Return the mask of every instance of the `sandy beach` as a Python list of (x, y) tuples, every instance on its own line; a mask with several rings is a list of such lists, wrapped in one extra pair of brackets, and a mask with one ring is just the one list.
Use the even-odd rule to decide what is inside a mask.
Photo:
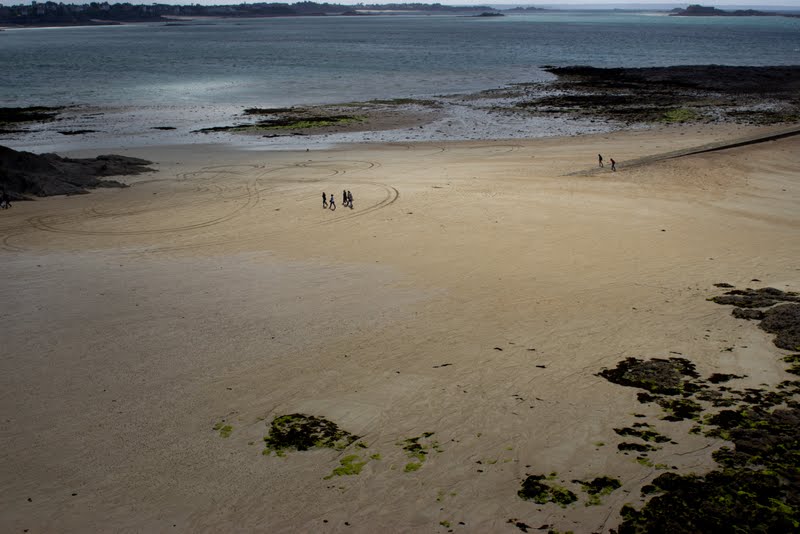
[[(679, 355), (692, 361), (700, 374), (741, 374), (737, 388), (776, 384), (788, 376), (770, 335), (706, 299), (722, 292), (712, 284), (800, 289), (800, 185), (800, 136), (625, 168), (639, 158), (769, 131), (771, 127), (684, 124), (634, 131), (529, 140), (354, 145), (318, 150), (244, 150), (218, 145), (139, 147), (114, 152), (153, 161), (158, 172), (124, 179), (131, 187), (18, 203), (0, 214), (0, 277), (2, 284), (0, 386), (3, 423), (0, 471), (0, 531), (14, 532), (519, 532), (523, 525), (560, 531), (607, 532), (619, 524), (622, 504), (642, 505), (641, 488), (665, 471), (703, 473), (715, 465), (710, 455), (726, 441), (689, 432), (692, 421), (665, 422), (657, 405), (639, 403), (635, 392), (596, 375), (627, 357), (648, 358)], [(274, 417), (297, 413), (325, 417), (360, 439), (345, 450), (319, 449), (264, 455), (264, 438)], [(636, 421), (635, 413), (671, 439), (642, 462), (616, 449), (625, 440), (612, 430)], [(580, 498), (568, 507), (522, 500), (517, 493), (524, 478), (549, 473)], [(593, 504), (573, 481), (614, 476), (623, 486)], [(329, 476), (353, 454), (365, 465), (357, 475)], [(598, 153), (618, 161), (619, 172), (572, 173), (595, 168)], [(408, 439), (425, 449), (425, 460), (409, 470)], [(336, 195), (337, 210), (322, 210), (322, 191)], [(341, 205), (342, 189), (353, 191), (354, 210)]]

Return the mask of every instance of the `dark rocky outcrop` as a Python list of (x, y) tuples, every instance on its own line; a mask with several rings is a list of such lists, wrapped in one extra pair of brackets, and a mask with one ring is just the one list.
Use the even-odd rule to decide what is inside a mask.
[[(534, 98), (516, 103), (517, 110), (538, 115), (599, 118), (630, 124), (640, 123), (728, 122), (762, 124), (796, 124), (800, 118), (800, 107), (796, 98), (800, 87), (800, 66), (763, 66), (681, 65), (664, 67), (622, 68), (602, 68), (587, 66), (543, 66), (545, 70), (558, 76), (558, 80), (552, 83), (553, 92), (544, 96), (533, 93)], [(765, 98), (770, 98), (770, 105), (764, 108)]]
[(28, 152), (14, 150), (0, 145), (0, 189), (4, 189), (12, 199), (20, 200), (32, 196), (70, 195), (87, 193), (87, 189), (99, 187), (127, 187), (121, 182), (102, 179), (111, 176), (134, 175), (155, 170), (145, 166), (152, 163), (142, 159), (116, 155), (102, 155), (95, 158), (75, 159), (61, 157), (55, 154), (43, 154), (39, 155)]

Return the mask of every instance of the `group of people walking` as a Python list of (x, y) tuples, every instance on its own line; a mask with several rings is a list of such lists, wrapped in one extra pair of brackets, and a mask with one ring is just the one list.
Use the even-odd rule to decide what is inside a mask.
[[(332, 192), (329, 197), (328, 197), (324, 191), (322, 194), (323, 205), (323, 209), (336, 210), (335, 196)], [(342, 195), (342, 205), (351, 209), (353, 209), (353, 197), (352, 193), (348, 190), (343, 190)]]
[[(611, 170), (615, 172), (616, 172), (616, 163), (614, 159), (610, 157)], [(604, 167), (604, 160), (602, 155), (598, 154), (599, 167), (602, 168)]]

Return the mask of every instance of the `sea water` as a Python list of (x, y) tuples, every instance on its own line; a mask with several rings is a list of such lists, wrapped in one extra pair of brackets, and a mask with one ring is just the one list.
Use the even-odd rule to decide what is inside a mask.
[(800, 64), (800, 19), (777, 17), (673, 17), (649, 14), (570, 12), (485, 18), (445, 16), (310, 17), (189, 21), (170, 26), (163, 23), (113, 26), (7, 30), (0, 33), (0, 102), (5, 106), (82, 104), (119, 105), (179, 104), (234, 104), (270, 106), (408, 97), (476, 90), (544, 79), (541, 65), (658, 66), (689, 64), (760, 65)]
[[(0, 34), (0, 106), (62, 105), (91, 106), (105, 114), (102, 122), (87, 114), (71, 127), (103, 130), (94, 136), (145, 135), (149, 140), (156, 125), (171, 124), (188, 134), (198, 127), (231, 124), (231, 117), (246, 107), (276, 107), (466, 93), (521, 82), (536, 82), (553, 78), (540, 68), (544, 65), (588, 65), (604, 67), (664, 66), (693, 64), (762, 65), (800, 64), (800, 19), (779, 17), (672, 17), (662, 14), (606, 12), (568, 12), (513, 15), (503, 17), (423, 16), (304, 17), (252, 19), (218, 19), (108, 26), (4, 30)], [(0, 136), (0, 143), (23, 147), (35, 145), (37, 133), (16, 137)], [(45, 146), (58, 148), (47, 139)]]

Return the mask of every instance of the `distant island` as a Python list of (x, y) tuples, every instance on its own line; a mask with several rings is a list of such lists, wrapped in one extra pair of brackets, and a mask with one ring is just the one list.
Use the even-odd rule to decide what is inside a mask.
[(499, 13), (496, 9), (489, 6), (453, 6), (438, 4), (411, 3), (407, 4), (361, 4), (357, 6), (304, 1), (292, 4), (284, 3), (260, 3), (229, 5), (191, 5), (141, 4), (119, 3), (115, 4), (93, 2), (79, 5), (52, 2), (38, 3), (34, 1), (29, 5), (0, 6), (0, 25), (11, 26), (39, 26), (102, 25), (141, 22), (173, 21), (177, 18), (210, 17), (243, 18), (308, 16), (351, 16), (356, 15), (402, 13), (451, 14)]
[(777, 12), (767, 12), (749, 9), (745, 10), (740, 10), (728, 11), (719, 9), (714, 7), (697, 5), (691, 5), (684, 9), (676, 8), (670, 11), (671, 16), (712, 16), (735, 17), (766, 16), (800, 17), (798, 14), (793, 14)]

